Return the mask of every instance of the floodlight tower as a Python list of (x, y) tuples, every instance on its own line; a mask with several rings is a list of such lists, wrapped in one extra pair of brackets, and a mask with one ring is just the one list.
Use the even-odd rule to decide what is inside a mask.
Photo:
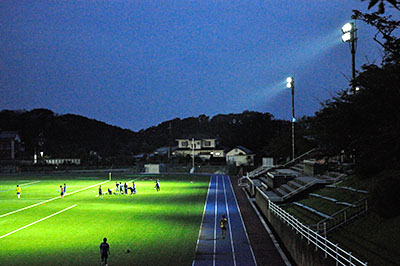
[(287, 83), (286, 86), (291, 89), (292, 101), (292, 160), (296, 159), (295, 158), (295, 122), (296, 122), (294, 106), (294, 81), (293, 77), (288, 77), (286, 80)]
[(352, 80), (353, 80), (352, 84), (353, 94), (356, 90), (354, 82), (356, 70), (355, 69), (355, 56), (356, 52), (357, 36), (357, 29), (355, 26), (355, 22), (349, 22), (344, 25), (341, 30), (342, 30), (343, 35), (342, 36), (342, 41), (345, 42), (349, 42), (351, 52), (352, 56)]

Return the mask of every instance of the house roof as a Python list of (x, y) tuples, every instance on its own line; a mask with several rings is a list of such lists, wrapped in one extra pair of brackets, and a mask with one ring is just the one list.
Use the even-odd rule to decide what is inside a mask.
[(232, 149), (235, 149), (236, 148), (241, 150), (245, 152), (247, 154), (253, 154), (254, 152), (249, 149), (246, 148), (242, 146), (236, 146), (236, 147)]
[(193, 137), (195, 140), (210, 139), (218, 139), (215, 137), (207, 134), (201, 133), (194, 133), (192, 134), (186, 134), (182, 135), (179, 139), (178, 137), (177, 140), (187, 139), (191, 140)]
[(0, 139), (4, 139), (9, 140), (13, 139), (19, 141), (21, 141), (19, 135), (17, 131), (0, 131)]

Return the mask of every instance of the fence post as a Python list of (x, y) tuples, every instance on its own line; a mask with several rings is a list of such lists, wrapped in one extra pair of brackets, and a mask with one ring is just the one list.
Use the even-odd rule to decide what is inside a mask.
[(336, 244), (336, 266), (338, 266), (338, 244)]
[(349, 265), (352, 265), (351, 258), (352, 260), (352, 252), (349, 252)]
[(327, 238), (325, 234), (325, 258), (327, 258)]

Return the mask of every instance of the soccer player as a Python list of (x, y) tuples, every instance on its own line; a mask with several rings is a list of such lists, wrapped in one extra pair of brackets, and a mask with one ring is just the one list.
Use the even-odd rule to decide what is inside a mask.
[(119, 185), (117, 181), (116, 183), (116, 194), (117, 194), (119, 190)]
[(102, 189), (100, 184), (98, 191), (99, 197), (102, 197)]
[(21, 188), (18, 184), (16, 189), (17, 197), (20, 198), (21, 190)]
[(227, 226), (228, 221), (226, 217), (224, 216), (226, 215), (223, 215), (221, 220), (220, 223), (221, 230), (223, 239), (225, 239)]
[(110, 250), (109, 244), (107, 242), (107, 238), (104, 238), (102, 243), (100, 245), (101, 260), (102, 264), (103, 265), (107, 266), (107, 262), (108, 256), (110, 253), (109, 248)]
[(119, 183), (120, 193), (121, 194), (123, 194), (123, 186), (121, 182)]
[(62, 199), (64, 196), (64, 190), (62, 185), (60, 185), (61, 197)]
[(66, 194), (67, 187), (65, 183), (64, 184), (64, 194)]
[(161, 191), (160, 190), (160, 186), (159, 179), (158, 180), (157, 178), (155, 187), (157, 192)]
[(126, 182), (124, 184), (124, 193), (127, 194), (128, 194), (128, 186)]
[(136, 194), (136, 185), (134, 181), (133, 182), (133, 193)]
[(112, 192), (110, 188), (108, 188), (108, 194), (111, 195), (112, 195)]

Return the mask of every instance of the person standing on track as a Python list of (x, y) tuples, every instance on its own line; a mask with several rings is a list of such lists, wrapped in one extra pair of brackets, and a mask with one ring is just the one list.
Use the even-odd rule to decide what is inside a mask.
[(227, 227), (228, 220), (227, 219), (225, 216), (226, 215), (223, 215), (221, 220), (220, 223), (221, 231), (223, 239), (225, 239)]
[(16, 189), (17, 197), (20, 198), (21, 190), (21, 188), (18, 184)]
[(109, 248), (110, 250), (109, 244), (107, 242), (107, 238), (104, 238), (102, 243), (100, 245), (101, 260), (102, 264), (103, 265), (107, 266), (108, 265), (107, 262), (108, 256), (110, 253)]

